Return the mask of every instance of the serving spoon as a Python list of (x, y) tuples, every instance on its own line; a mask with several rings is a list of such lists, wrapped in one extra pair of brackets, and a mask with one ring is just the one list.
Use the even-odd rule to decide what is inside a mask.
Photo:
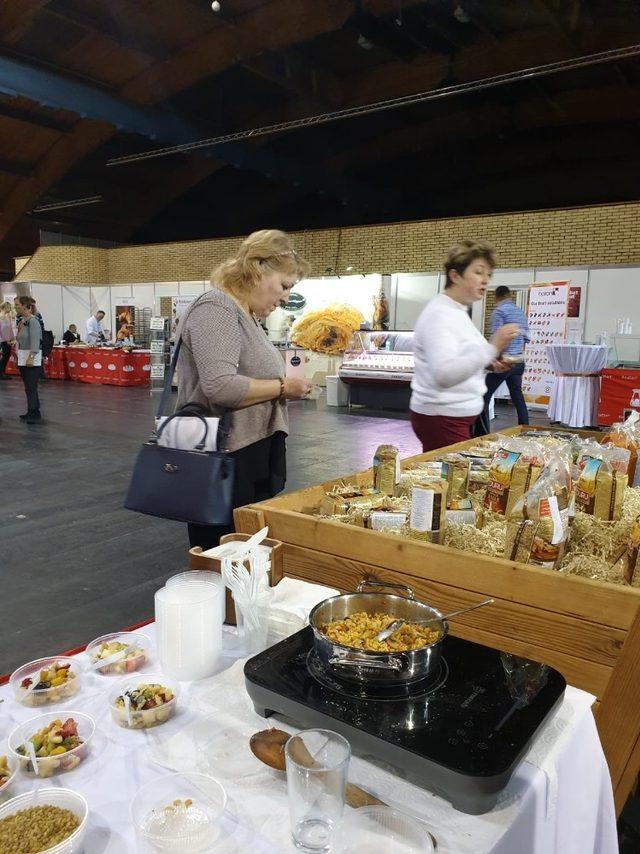
[[(250, 748), (256, 758), (273, 769), (286, 773), (285, 746), (290, 741), (290, 752), (293, 759), (300, 765), (307, 768), (313, 768), (316, 763), (306, 747), (302, 739), (276, 728), (272, 728), (253, 734), (250, 739)], [(389, 805), (352, 783), (347, 782), (345, 792), (345, 801), (351, 807), (356, 809), (361, 807), (374, 805), (388, 807)], [(437, 841), (433, 834), (429, 833), (435, 850), (437, 847)]]
[(495, 602), (492, 597), (468, 607), (452, 612), (441, 617), (434, 617), (427, 620), (422, 620), (418, 621), (414, 620), (399, 619), (394, 621), (386, 628), (382, 630), (375, 635), (375, 640), (381, 642), (386, 640), (398, 630), (403, 624), (408, 623), (423, 626), (433, 622), (437, 622), (450, 619), (452, 617), (469, 612)]

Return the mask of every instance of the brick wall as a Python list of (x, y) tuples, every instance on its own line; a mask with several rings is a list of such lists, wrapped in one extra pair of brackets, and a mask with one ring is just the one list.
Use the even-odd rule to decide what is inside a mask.
[[(330, 267), (333, 272), (345, 273), (350, 266), (353, 273), (421, 272), (440, 270), (447, 247), (461, 237), (481, 237), (495, 243), (499, 267), (549, 267), (606, 264), (640, 264), (640, 202), (615, 205), (398, 223), (394, 224), (299, 232), (293, 235), (297, 249), (312, 263), (312, 276), (322, 276)], [(231, 254), (240, 240), (226, 238), (106, 249), (71, 246), (41, 246), (20, 272), (20, 279), (60, 282), (66, 284), (114, 284), (126, 282), (152, 282), (202, 280), (208, 278), (213, 267)]]

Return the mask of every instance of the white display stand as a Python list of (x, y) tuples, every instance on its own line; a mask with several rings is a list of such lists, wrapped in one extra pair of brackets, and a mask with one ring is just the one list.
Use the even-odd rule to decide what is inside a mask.
[(598, 345), (550, 345), (547, 349), (549, 361), (556, 374), (548, 406), (548, 415), (551, 421), (556, 421), (575, 428), (598, 425), (598, 408), (600, 388), (600, 373), (606, 365), (609, 347)]

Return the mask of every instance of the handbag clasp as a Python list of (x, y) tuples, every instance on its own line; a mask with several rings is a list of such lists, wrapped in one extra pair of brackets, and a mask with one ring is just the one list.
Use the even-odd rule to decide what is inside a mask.
[(165, 463), (163, 467), (164, 471), (168, 473), (175, 473), (179, 470), (179, 466), (169, 463)]

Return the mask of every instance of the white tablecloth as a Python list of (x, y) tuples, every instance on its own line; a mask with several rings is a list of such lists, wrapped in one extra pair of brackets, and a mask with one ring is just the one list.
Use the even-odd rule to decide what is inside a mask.
[(548, 345), (547, 355), (556, 375), (548, 406), (548, 415), (551, 421), (557, 421), (572, 427), (596, 426), (598, 422), (598, 409), (600, 386), (600, 378), (587, 376), (562, 376), (562, 374), (595, 374), (601, 372), (606, 365), (608, 348), (600, 345)]
[[(284, 854), (297, 851), (290, 840), (286, 788), (283, 776), (258, 762), (247, 747), (251, 733), (272, 726), (292, 730), (278, 720), (266, 721), (256, 715), (244, 687), (243, 662), (223, 656), (220, 674), (200, 683), (183, 683), (176, 717), (160, 727), (144, 731), (128, 731), (115, 726), (108, 712), (105, 692), (113, 688), (113, 679), (95, 675), (69, 707), (93, 715), (98, 731), (88, 757), (74, 771), (43, 781), (43, 785), (64, 786), (80, 791), (88, 800), (92, 814), (84, 854), (142, 854), (129, 821), (129, 805), (138, 788), (170, 769), (198, 769), (212, 774), (224, 784), (229, 797), (214, 854)], [(349, 778), (385, 800), (423, 818), (438, 841), (438, 854), (616, 854), (618, 850), (615, 817), (610, 780), (590, 708), (593, 698), (582, 691), (568, 687), (563, 704), (542, 729), (493, 810), (479, 817), (458, 813), (446, 801), (400, 778), (393, 769), (353, 756)], [(0, 689), (0, 754), (6, 752), (6, 736), (18, 724), (35, 714), (14, 702), (7, 685)], [(32, 790), (37, 784), (21, 772), (11, 794)]]

